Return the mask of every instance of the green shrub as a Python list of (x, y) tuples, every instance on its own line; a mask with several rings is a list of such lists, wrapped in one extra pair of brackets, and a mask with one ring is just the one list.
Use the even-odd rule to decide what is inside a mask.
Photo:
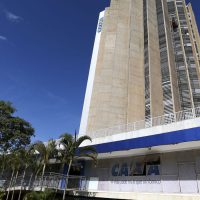
[(43, 192), (39, 192), (33, 191), (29, 193), (26, 194), (24, 198), (24, 200), (50, 200), (54, 199), (56, 200), (54, 197), (55, 193), (51, 190), (48, 189)]
[(0, 200), (4, 200), (5, 195), (5, 191), (1, 189), (0, 190)]

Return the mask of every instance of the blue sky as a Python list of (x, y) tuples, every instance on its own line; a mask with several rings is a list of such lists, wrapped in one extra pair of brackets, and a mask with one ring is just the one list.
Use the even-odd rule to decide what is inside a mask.
[[(109, 5), (110, 0), (35, 0), (31, 1), (27, 0), (0, 0), (0, 95), (0, 99), (11, 101), (18, 110), (16, 114), (31, 122), (36, 131), (36, 137), (32, 140), (40, 140), (45, 141), (52, 138), (58, 138), (59, 135), (65, 132), (73, 133), (79, 126), (87, 79), (92, 51), (96, 28), (99, 12)], [(200, 28), (200, 0), (191, 0)]]
[(0, 84), (0, 99), (12, 101), (18, 111), (16, 114), (31, 122), (36, 131), (36, 137), (32, 140), (46, 140), (57, 137), (64, 132), (74, 133), (74, 130), (79, 128), (81, 113), (91, 56), (99, 12), (109, 5), (109, 0), (35, 0), (31, 1), (27, 0), (0, 0)]

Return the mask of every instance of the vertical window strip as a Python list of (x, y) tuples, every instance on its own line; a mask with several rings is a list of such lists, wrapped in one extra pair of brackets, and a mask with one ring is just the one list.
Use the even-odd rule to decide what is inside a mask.
[(151, 118), (150, 101), (150, 88), (149, 71), (149, 59), (148, 42), (148, 33), (147, 10), (147, 0), (143, 0), (143, 5), (144, 23), (144, 65), (145, 87), (145, 118), (147, 121)]
[(200, 88), (199, 81), (197, 73), (196, 65), (194, 55), (194, 53), (192, 49), (192, 45), (189, 32), (189, 28), (187, 22), (186, 15), (184, 7), (186, 5), (182, 2), (184, 1), (177, 1), (176, 4), (178, 12), (179, 19), (181, 23), (180, 22), (181, 34), (183, 40), (184, 48), (184, 50), (188, 67), (189, 77), (192, 90), (192, 93), (194, 105), (195, 107), (199, 107), (200, 105)]
[(171, 0), (167, 2), (169, 16), (171, 20), (171, 33), (174, 51), (175, 62), (176, 64), (176, 69), (178, 81), (179, 95), (181, 103), (181, 109), (184, 110), (189, 109), (193, 106), (192, 105), (189, 86), (187, 74), (187, 70), (185, 65), (183, 49), (182, 48), (181, 37), (179, 31), (179, 27), (178, 18), (176, 12), (175, 1), (171, 1)]

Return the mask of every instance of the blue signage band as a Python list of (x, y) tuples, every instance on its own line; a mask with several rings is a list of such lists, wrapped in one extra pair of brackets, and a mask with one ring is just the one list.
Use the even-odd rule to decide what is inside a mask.
[(147, 148), (157, 146), (165, 145), (169, 145), (187, 142), (198, 141), (200, 141), (200, 127), (196, 127), (198, 128), (193, 128), (189, 129), (174, 131), (172, 132), (149, 136), (137, 138), (118, 141), (100, 144), (94, 145), (98, 153), (107, 153), (117, 151), (122, 151), (134, 149)]

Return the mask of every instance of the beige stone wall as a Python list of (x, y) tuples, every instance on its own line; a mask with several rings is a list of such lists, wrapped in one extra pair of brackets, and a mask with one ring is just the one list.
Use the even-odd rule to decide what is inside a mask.
[(149, 65), (150, 85), (150, 92), (151, 112), (151, 117), (155, 117), (160, 116), (164, 114), (163, 109), (163, 95), (161, 81), (161, 75), (160, 58), (159, 43), (158, 36), (157, 17), (156, 8), (156, 4), (155, 0), (148, 0), (147, 3), (147, 9), (148, 7), (147, 14), (147, 18), (149, 41)]
[[(98, 56), (95, 75), (90, 107), (87, 128), (87, 135), (94, 131), (128, 123), (131, 123), (145, 119), (145, 96), (144, 63), (144, 31), (143, 8), (143, 0), (111, 0), (111, 4), (109, 8), (106, 9), (105, 14)], [(162, 83), (160, 60), (160, 54), (158, 34), (156, 6), (156, 0), (147, 0), (148, 40), (150, 87), (151, 117), (156, 117), (164, 114)], [(168, 59), (171, 82), (172, 98), (174, 106), (174, 112), (180, 111), (180, 103), (176, 70), (171, 34), (171, 26), (167, 11), (167, 5), (166, 1), (162, 1), (164, 9), (164, 19), (166, 27), (165, 31), (168, 51)]]
[(117, 0), (113, 0), (110, 7), (106, 11), (101, 39), (99, 54), (98, 58), (93, 91), (89, 115), (87, 133), (96, 130), (136, 121), (144, 119), (144, 84), (143, 49), (143, 13), (141, 13), (142, 7), (142, 1), (132, 0), (127, 0), (121, 1)]
[[(99, 52), (96, 69), (95, 78), (88, 121), (87, 133), (97, 130), (128, 123), (143, 120), (145, 119), (145, 110), (144, 63), (144, 38), (143, 15), (143, 1), (133, 0), (112, 0), (110, 7), (106, 9), (101, 39)], [(163, 115), (163, 98), (161, 82), (161, 76), (159, 48), (157, 26), (157, 20), (155, 0), (148, 0), (149, 45), (150, 86), (151, 94), (151, 109), (152, 117)]]
[(96, 69), (93, 89), (91, 102), (88, 121), (87, 131), (91, 131), (100, 129), (109, 125), (108, 122), (110, 106), (110, 102), (112, 89), (112, 79), (113, 69), (114, 57), (116, 38), (117, 32), (118, 10), (113, 8), (111, 10), (110, 8), (105, 11), (105, 15), (104, 20), (102, 32), (98, 57)]
[(129, 19), (127, 10), (129, 6), (130, 0), (128, 1), (126, 0), (126, 4), (120, 1), (112, 1), (111, 5), (106, 11), (101, 39), (96, 71), (95, 75), (95, 79), (89, 115), (88, 126), (87, 130), (88, 132), (120, 124), (126, 123), (127, 92), (127, 79), (128, 61), (127, 57), (128, 43), (129, 34), (128, 29)]
[(110, 102), (110, 108), (109, 112), (110, 118), (108, 119), (109, 121), (109, 126), (124, 124), (127, 122), (127, 103), (128, 89), (127, 91), (128, 85), (128, 79), (129, 57), (129, 52), (130, 30), (130, 19), (131, 11), (130, 13), (131, 0), (126, 0), (124, 1), (118, 1), (118, 16), (117, 31), (115, 51), (113, 67), (112, 78), (112, 90)]
[(127, 122), (129, 123), (142, 120), (145, 118), (145, 103), (144, 88), (145, 90), (144, 83), (144, 36), (143, 31), (144, 33), (143, 18), (143, 1), (133, 0), (131, 6), (131, 14), (130, 35), (130, 41), (129, 62), (128, 87), (128, 99), (127, 118)]

